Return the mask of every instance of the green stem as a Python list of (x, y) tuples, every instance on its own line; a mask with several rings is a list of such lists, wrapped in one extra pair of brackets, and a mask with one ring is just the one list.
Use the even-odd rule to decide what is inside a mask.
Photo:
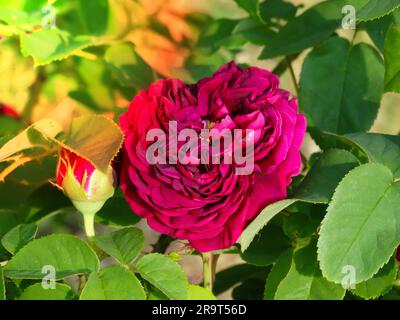
[(203, 284), (204, 288), (209, 289), (212, 293), (214, 276), (213, 267), (213, 255), (212, 251), (207, 253), (203, 253)]
[(294, 71), (293, 67), (292, 66), (291, 60), (289, 56), (286, 57), (286, 58), (290, 73), (294, 87), (296, 92), (296, 96), (299, 97), (299, 89), (298, 85)]
[(84, 227), (86, 235), (87, 236), (89, 240), (91, 240), (95, 237), (94, 220), (96, 212), (85, 212), (87, 213), (82, 213), (84, 221)]
[(153, 251), (154, 253), (158, 253), (165, 254), (169, 246), (174, 240), (175, 239), (171, 237), (166, 235), (161, 234), (157, 242), (153, 245)]

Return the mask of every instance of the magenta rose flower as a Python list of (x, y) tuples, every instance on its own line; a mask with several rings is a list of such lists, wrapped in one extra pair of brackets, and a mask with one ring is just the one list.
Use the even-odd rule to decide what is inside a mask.
[[(197, 85), (187, 85), (176, 79), (159, 80), (134, 98), (127, 113), (121, 116), (120, 124), (127, 138), (123, 148), (120, 175), (121, 187), (132, 210), (147, 220), (150, 227), (159, 232), (179, 239), (186, 240), (196, 249), (202, 252), (228, 248), (236, 242), (244, 229), (267, 205), (286, 197), (286, 190), (293, 176), (299, 174), (301, 167), (300, 148), (306, 128), (305, 116), (299, 114), (296, 100), (286, 91), (279, 88), (279, 78), (268, 71), (253, 67), (244, 69), (231, 62), (218, 70), (212, 77), (203, 79)], [(185, 154), (187, 161), (183, 163), (171, 150), (171, 123), (176, 123), (176, 131), (178, 135), (188, 129), (196, 133), (199, 138), (197, 148), (201, 151), (198, 158), (191, 154)], [(246, 132), (240, 140), (233, 134), (233, 140), (216, 153), (219, 163), (203, 161), (204, 149), (214, 156), (212, 141), (203, 135), (206, 128), (225, 134), (237, 131)], [(149, 161), (147, 151), (154, 141), (148, 141), (148, 134), (153, 129), (160, 129), (166, 132), (167, 146), (163, 153), (167, 162), (154, 163)], [(238, 168), (243, 168), (243, 163), (231, 159), (236, 145), (250, 145), (252, 151), (247, 159), (251, 164), (252, 171), (238, 175)], [(185, 142), (178, 141), (178, 151)]]

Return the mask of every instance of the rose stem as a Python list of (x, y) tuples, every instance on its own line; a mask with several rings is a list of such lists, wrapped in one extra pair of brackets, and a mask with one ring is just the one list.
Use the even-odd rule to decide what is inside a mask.
[(212, 252), (207, 252), (209, 253), (203, 253), (203, 284), (204, 288), (209, 289), (212, 293), (213, 285), (213, 256)]
[(94, 220), (96, 212), (85, 212), (87, 213), (82, 213), (84, 221), (84, 227), (87, 238), (91, 241), (95, 236), (94, 224)]
[(292, 66), (292, 62), (290, 57), (288, 55), (286, 58), (289, 69), (290, 75), (292, 79), (293, 85), (296, 92), (296, 95), (298, 98), (299, 94), (299, 89), (295, 74)]

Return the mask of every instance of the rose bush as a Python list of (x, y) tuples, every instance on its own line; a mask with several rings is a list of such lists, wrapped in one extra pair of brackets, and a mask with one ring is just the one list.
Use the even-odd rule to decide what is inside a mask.
[[(200, 80), (197, 85), (187, 85), (176, 79), (160, 80), (138, 94), (132, 102), (128, 111), (120, 119), (121, 126), (127, 138), (123, 150), (123, 161), (120, 176), (122, 190), (134, 212), (147, 219), (149, 225), (156, 231), (184, 240), (188, 240), (194, 248), (202, 252), (228, 248), (234, 244), (247, 224), (258, 215), (263, 208), (269, 204), (286, 197), (286, 188), (291, 182), (291, 177), (300, 173), (301, 165), (300, 148), (306, 128), (305, 116), (299, 115), (296, 99), (290, 97), (290, 93), (279, 88), (279, 78), (268, 71), (254, 67), (244, 69), (232, 62), (220, 68), (212, 77)], [(150, 143), (145, 139), (150, 129), (159, 128), (167, 130), (170, 121), (178, 121), (178, 132), (188, 128), (195, 129), (200, 136), (203, 126), (219, 130), (248, 129), (254, 130), (254, 151), (255, 171), (249, 175), (236, 175), (233, 164), (224, 163), (207, 165), (201, 164), (150, 164), (146, 157), (146, 151)]]

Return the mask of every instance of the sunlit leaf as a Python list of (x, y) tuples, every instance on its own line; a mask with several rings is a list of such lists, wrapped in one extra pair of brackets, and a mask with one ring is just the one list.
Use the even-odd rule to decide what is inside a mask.
[(56, 283), (54, 288), (47, 289), (43, 288), (42, 283), (37, 283), (25, 289), (22, 293), (18, 300), (52, 300), (50, 301), (59, 300), (74, 300), (74, 294), (71, 288), (64, 284)]
[(76, 237), (69, 235), (55, 234), (32, 241), (20, 250), (9, 262), (4, 269), (5, 275), (10, 278), (21, 279), (41, 279), (46, 275), (48, 271), (42, 269), (46, 266), (54, 268), (56, 279), (62, 279), (69, 276), (79, 274), (88, 274), (98, 270), (99, 266), (99, 261), (93, 250), (84, 242)]
[(134, 274), (133, 274), (127, 269), (121, 266), (115, 265), (107, 267), (99, 272), (91, 274), (86, 285), (83, 290), (79, 300), (143, 300), (147, 297), (141, 284)]

